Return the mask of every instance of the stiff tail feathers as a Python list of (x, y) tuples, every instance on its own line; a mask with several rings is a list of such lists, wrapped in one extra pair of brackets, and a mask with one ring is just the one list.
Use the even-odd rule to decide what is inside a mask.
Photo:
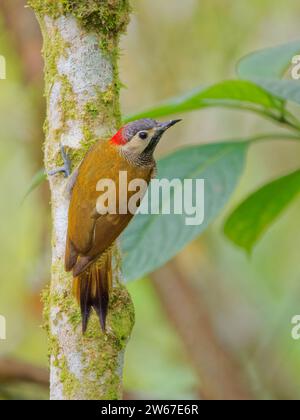
[(105, 331), (109, 300), (109, 295), (112, 284), (112, 279), (111, 254), (109, 251), (107, 254), (102, 256), (99, 260), (93, 263), (83, 272), (74, 278), (74, 293), (80, 305), (82, 318), (82, 331), (85, 333), (91, 313), (93, 307), (98, 316), (102, 331)]

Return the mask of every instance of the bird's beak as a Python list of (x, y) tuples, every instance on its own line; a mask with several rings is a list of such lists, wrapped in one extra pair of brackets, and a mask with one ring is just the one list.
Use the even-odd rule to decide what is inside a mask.
[(167, 122), (162, 122), (158, 124), (156, 128), (150, 144), (148, 145), (147, 149), (148, 153), (150, 150), (153, 154), (153, 152), (164, 133), (171, 127), (182, 120), (178, 119), (176, 120), (171, 120)]
[(159, 123), (158, 127), (158, 131), (162, 133), (163, 133), (171, 127), (178, 123), (179, 122), (183, 120), (179, 119), (175, 119), (177, 120), (172, 120), (165, 122)]

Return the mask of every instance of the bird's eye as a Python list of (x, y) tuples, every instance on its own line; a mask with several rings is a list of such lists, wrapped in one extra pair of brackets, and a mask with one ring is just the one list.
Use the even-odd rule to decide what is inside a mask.
[(141, 131), (139, 134), (140, 139), (144, 140), (147, 139), (148, 135), (149, 134), (145, 131)]

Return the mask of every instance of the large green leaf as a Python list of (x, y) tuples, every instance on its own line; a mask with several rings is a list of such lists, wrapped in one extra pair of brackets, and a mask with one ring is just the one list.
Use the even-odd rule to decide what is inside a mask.
[(238, 64), (237, 71), (239, 76), (244, 79), (260, 78), (271, 79), (281, 79), (291, 64), (292, 57), (300, 52), (300, 41), (295, 41), (286, 44), (257, 51), (250, 54), (242, 58)]
[(293, 56), (300, 54), (300, 41), (296, 41), (290, 43), (258, 51), (246, 56), (240, 60), (237, 69), (238, 74), (241, 79), (247, 79), (251, 81), (272, 94), (282, 99), (292, 101), (300, 104), (300, 84), (298, 80), (281, 80), (284, 75), (292, 63), (291, 62)]
[(291, 101), (297, 104), (300, 104), (300, 88), (299, 81), (295, 80), (269, 80), (257, 78), (253, 78), (253, 82), (254, 82), (259, 86), (281, 99)]
[(282, 99), (292, 101), (296, 103), (300, 104), (300, 85), (299, 81), (293, 80), (271, 80), (259, 78), (253, 78), (253, 82), (260, 86), (272, 94)]
[(198, 89), (188, 95), (180, 96), (169, 100), (161, 104), (138, 113), (125, 117), (124, 122), (126, 122), (142, 118), (161, 118), (173, 114), (187, 112), (207, 107), (217, 107), (250, 106), (260, 109), (278, 109), (280, 106), (280, 102), (266, 91), (260, 87), (251, 82), (242, 80), (230, 80), (215, 84), (209, 87)]
[(230, 142), (190, 147), (180, 150), (159, 161), (158, 166), (158, 179), (204, 179), (205, 185), (205, 198), (204, 203), (205, 215), (203, 224), (196, 226), (187, 226), (185, 222), (186, 214), (148, 215), (137, 214), (121, 238), (121, 248), (123, 252), (123, 269), (126, 280), (132, 280), (141, 277), (162, 265), (174, 256), (188, 243), (200, 234), (216, 217), (229, 199), (243, 171), (248, 142)]
[(252, 194), (243, 202), (237, 208), (230, 216), (225, 224), (224, 231), (227, 237), (237, 245), (243, 248), (250, 253), (257, 241), (283, 211), (300, 192), (300, 170), (280, 178), (264, 186), (260, 189)]

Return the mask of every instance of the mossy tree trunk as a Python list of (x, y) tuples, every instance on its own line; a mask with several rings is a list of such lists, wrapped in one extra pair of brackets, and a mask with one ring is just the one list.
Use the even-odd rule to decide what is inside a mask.
[[(129, 0), (31, 0), (29, 2), (38, 17), (43, 35), (44, 45), (43, 50), (45, 65), (45, 94), (47, 102), (47, 119), (45, 125), (46, 138), (45, 143), (45, 166), (47, 171), (61, 165), (60, 143), (66, 146), (72, 160), (73, 168), (79, 163), (88, 149), (99, 137), (104, 138), (109, 137), (120, 124), (119, 99), (119, 82), (117, 69), (118, 47), (119, 36), (126, 28), (129, 16)], [(122, 394), (122, 371), (124, 350), (134, 322), (134, 314), (131, 300), (125, 287), (121, 284), (118, 266), (118, 249), (115, 250), (114, 269), (114, 286), (110, 303), (106, 334), (101, 333), (97, 317), (93, 315), (86, 335), (82, 337), (80, 312), (72, 292), (72, 277), (64, 271), (64, 253), (67, 223), (68, 199), (65, 194), (66, 181), (61, 174), (50, 178), (53, 227), (53, 244), (52, 275), (50, 288), (45, 294), (45, 311), (49, 334), (50, 352), (50, 398), (54, 400), (81, 399), (120, 399)]]

